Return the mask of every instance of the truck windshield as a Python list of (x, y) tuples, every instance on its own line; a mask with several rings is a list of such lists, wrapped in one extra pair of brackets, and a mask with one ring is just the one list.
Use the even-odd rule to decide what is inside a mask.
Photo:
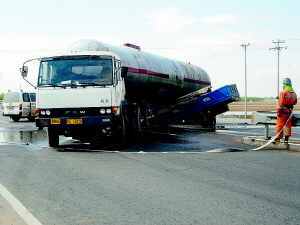
[(38, 86), (49, 86), (47, 85), (55, 86), (78, 85), (109, 85), (113, 83), (112, 72), (112, 59), (98, 59), (85, 58), (83, 59), (53, 59), (41, 62), (39, 74)]

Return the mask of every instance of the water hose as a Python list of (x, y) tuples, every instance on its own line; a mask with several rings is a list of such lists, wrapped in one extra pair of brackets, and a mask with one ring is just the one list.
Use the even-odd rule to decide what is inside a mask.
[(279, 135), (281, 133), (288, 122), (292, 117), (293, 110), (291, 108), (291, 112), (289, 116), (289, 117), (286, 122), (282, 128), (280, 132), (269, 141), (265, 144), (259, 147), (252, 149), (249, 150), (252, 151), (256, 151), (262, 149), (272, 143)]

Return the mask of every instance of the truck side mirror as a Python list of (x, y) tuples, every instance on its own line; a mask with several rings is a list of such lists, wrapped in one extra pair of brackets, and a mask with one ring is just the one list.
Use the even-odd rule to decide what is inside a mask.
[(20, 68), (21, 76), (24, 78), (26, 78), (28, 73), (28, 67), (26, 66), (22, 66), (24, 67)]
[(123, 78), (127, 78), (128, 68), (129, 67), (122, 67), (121, 70), (121, 77)]

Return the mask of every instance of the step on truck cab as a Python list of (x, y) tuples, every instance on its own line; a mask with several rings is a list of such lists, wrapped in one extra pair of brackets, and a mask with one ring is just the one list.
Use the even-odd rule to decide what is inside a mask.
[(8, 116), (15, 122), (19, 121), (22, 118), (26, 118), (30, 121), (34, 121), (35, 116), (36, 102), (36, 93), (32, 92), (7, 92), (9, 93), (5, 93), (3, 100), (2, 108), (3, 116)]

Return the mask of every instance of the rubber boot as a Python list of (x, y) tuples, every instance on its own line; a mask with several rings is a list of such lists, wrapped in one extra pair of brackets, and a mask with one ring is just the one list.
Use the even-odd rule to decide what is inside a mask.
[(288, 143), (289, 137), (290, 136), (285, 136), (284, 143)]
[(277, 138), (271, 142), (273, 143), (276, 144), (274, 143), (279, 143), (281, 141), (279, 140), (281, 139)]

